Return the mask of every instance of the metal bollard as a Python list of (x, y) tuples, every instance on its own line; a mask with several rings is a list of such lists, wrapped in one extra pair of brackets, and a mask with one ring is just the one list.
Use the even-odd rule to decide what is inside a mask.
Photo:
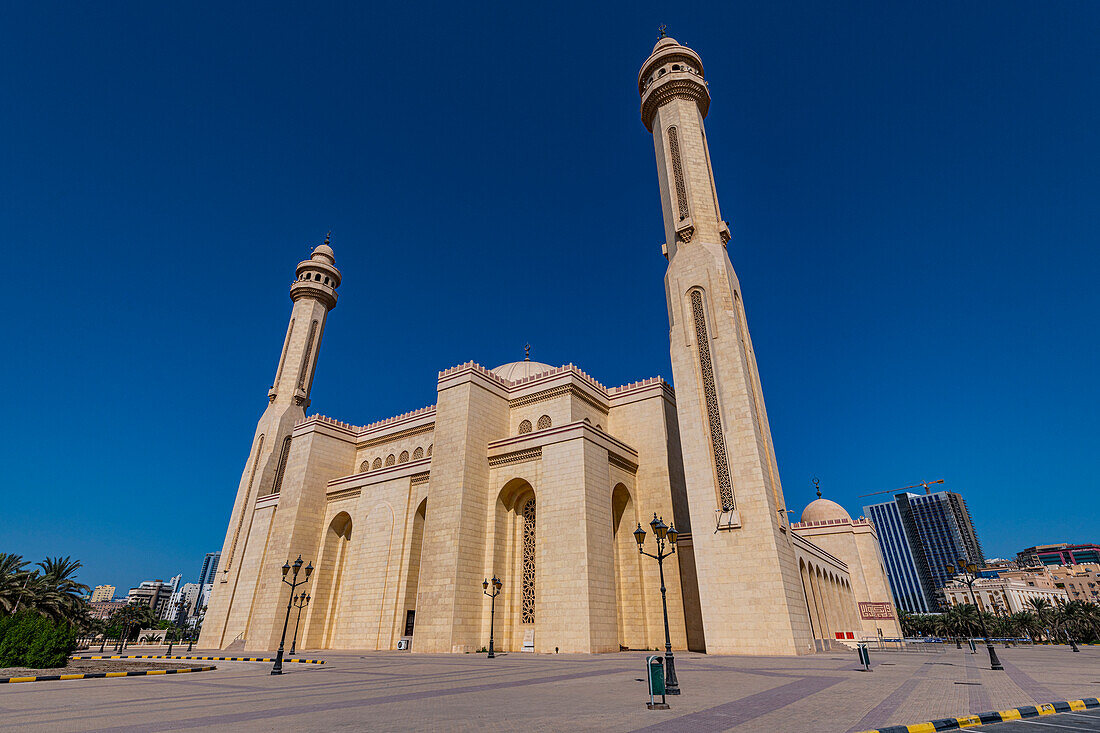
[(868, 647), (866, 643), (861, 642), (857, 644), (857, 652), (859, 661), (864, 667), (864, 671), (870, 671), (870, 663)]

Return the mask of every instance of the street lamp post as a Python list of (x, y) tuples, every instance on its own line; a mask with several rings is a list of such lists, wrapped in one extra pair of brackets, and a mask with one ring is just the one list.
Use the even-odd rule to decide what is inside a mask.
[(977, 612), (982, 633), (985, 640), (992, 670), (1004, 670), (1003, 666), (1000, 661), (986, 629), (984, 617), (978, 606), (974, 589), (974, 584), (977, 579), (977, 565), (973, 563), (967, 563), (962, 559), (958, 559), (959, 574), (956, 576), (956, 567), (948, 564), (946, 568), (949, 575), (955, 576), (969, 587), (971, 598)]
[[(483, 580), (483, 593), (491, 598), (491, 614), (490, 635), (487, 658), (495, 658), (494, 645), (495, 602), (495, 598), (499, 595), (503, 583), (494, 575), (491, 581), (487, 580)], [(494, 592), (490, 593), (488, 590), (491, 584)]]
[(309, 604), (311, 597), (303, 591), (298, 596), (294, 597), (293, 602), (294, 606), (298, 608), (295, 630), (292, 639), (292, 644), (290, 652), (291, 655), (295, 654), (296, 638), (298, 631), (302, 609)]
[[(294, 592), (298, 586), (307, 583), (313, 571), (312, 563), (305, 567), (305, 578), (301, 581), (297, 580), (298, 574), (302, 567), (303, 562), (300, 554), (292, 566), (288, 561), (282, 568), (282, 582), (291, 587), (291, 596), (288, 600), (287, 609), (280, 643), (275, 662), (270, 675), (277, 675), (282, 674), (282, 665), (284, 652), (285, 634), (288, 627), (290, 610), (292, 606)], [(292, 579), (287, 581), (287, 574), (293, 569)]]
[[(660, 520), (654, 512), (654, 519), (649, 523), (656, 538), (657, 554), (652, 554), (644, 551), (644, 544), (646, 533), (639, 523), (637, 529), (633, 532), (640, 553), (656, 559), (659, 567), (666, 642), (665, 659), (665, 689), (667, 695), (679, 695), (680, 691), (674, 668), (674, 658), (671, 646), (667, 607), (666, 590), (663, 568), (663, 559), (675, 553), (675, 543), (678, 532), (674, 526), (667, 526)], [(667, 542), (669, 548), (668, 552), (663, 551)]]

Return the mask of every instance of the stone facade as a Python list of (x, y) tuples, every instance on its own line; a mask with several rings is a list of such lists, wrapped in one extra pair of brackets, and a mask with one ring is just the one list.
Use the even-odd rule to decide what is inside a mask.
[(643, 121), (654, 134), (669, 263), (666, 280), (672, 363), (679, 393), (659, 377), (609, 389), (572, 364), (557, 367), (527, 360), (489, 369), (470, 362), (438, 372), (435, 404), (363, 427), (305, 413), (327, 314), (335, 306), (340, 277), (328, 240), (298, 267), (291, 318), (266, 411), (259, 421), (237, 493), (200, 642), (207, 647), (270, 650), (278, 645), (290, 589), (280, 577), (283, 563), (300, 555), (316, 567), (307, 587), (314, 597), (300, 624), (301, 648), (394, 649), (404, 638), (415, 652), (470, 652), (487, 645), (491, 607), (482, 590), (483, 578), (502, 579), (493, 628), (497, 649), (540, 652), (604, 652), (661, 647), (665, 634), (657, 563), (640, 555), (632, 532), (658, 515), (680, 530), (675, 553), (664, 566), (672, 647), (717, 653), (804, 654), (866, 629), (859, 623), (855, 603), (879, 597), (881, 562), (858, 549), (825, 550), (790, 528), (738, 280), (726, 252), (730, 229), (720, 217), (703, 124), (710, 98), (696, 53), (664, 37), (639, 74)]

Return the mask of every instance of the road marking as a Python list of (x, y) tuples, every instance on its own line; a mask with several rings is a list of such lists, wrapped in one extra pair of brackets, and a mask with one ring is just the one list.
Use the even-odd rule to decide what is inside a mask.
[(1022, 720), (1021, 723), (1035, 725), (1045, 726), (1071, 730), (1086, 731), (1094, 730), (1096, 729), (1083, 728), (1072, 726), (1061, 725), (1048, 722), (1043, 722), (1032, 720)]

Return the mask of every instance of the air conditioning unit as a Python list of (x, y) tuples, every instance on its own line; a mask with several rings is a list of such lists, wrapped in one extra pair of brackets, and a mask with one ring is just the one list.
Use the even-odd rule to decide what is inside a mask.
[(397, 649), (400, 650), (409, 650), (410, 640), (408, 639), (403, 639), (398, 640)]

